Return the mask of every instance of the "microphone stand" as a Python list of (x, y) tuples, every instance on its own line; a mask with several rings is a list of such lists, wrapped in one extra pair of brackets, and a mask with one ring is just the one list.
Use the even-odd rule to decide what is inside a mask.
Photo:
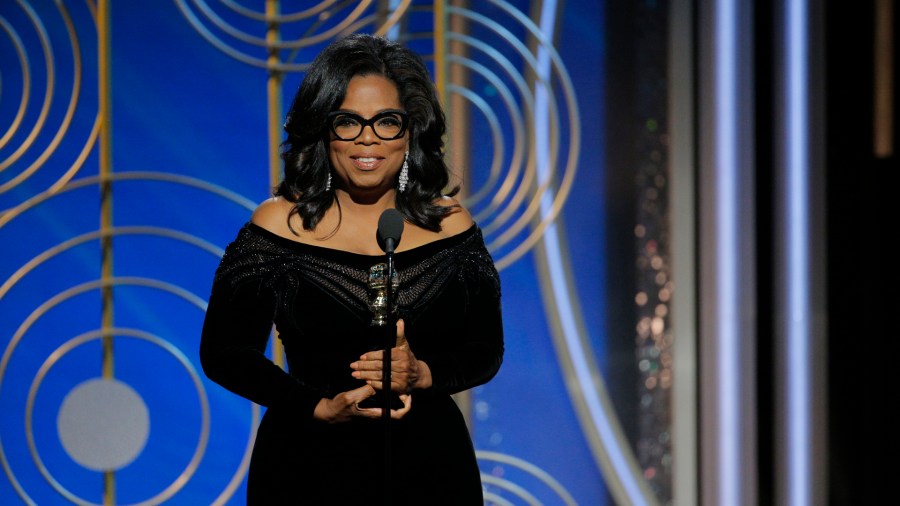
[(386, 250), (386, 287), (385, 291), (387, 312), (387, 323), (384, 327), (384, 349), (382, 369), (382, 408), (382, 419), (384, 427), (384, 499), (385, 505), (390, 505), (391, 461), (391, 380), (391, 351), (394, 346), (396, 337), (396, 319), (393, 312), (393, 277), (394, 273), (393, 256), (393, 241), (387, 240), (388, 246)]
[(391, 374), (391, 353), (396, 341), (396, 317), (394, 312), (393, 293), (394, 270), (393, 253), (400, 240), (403, 229), (403, 218), (399, 211), (390, 207), (383, 212), (379, 219), (376, 237), (386, 256), (385, 288), (386, 316), (384, 328), (384, 343), (382, 367), (382, 420), (384, 427), (384, 501), (386, 506), (391, 506), (391, 407), (392, 403)]

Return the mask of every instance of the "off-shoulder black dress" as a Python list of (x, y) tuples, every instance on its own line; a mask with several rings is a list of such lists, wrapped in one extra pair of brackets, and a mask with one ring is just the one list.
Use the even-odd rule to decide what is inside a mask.
[[(247, 223), (227, 248), (215, 275), (200, 344), (200, 359), (206, 376), (229, 390), (267, 408), (257, 433), (248, 478), (248, 504), (340, 504), (383, 503), (385, 421), (359, 418), (343, 424), (326, 424), (312, 418), (318, 401), (363, 385), (351, 376), (350, 364), (366, 351), (377, 347), (384, 341), (383, 327), (371, 327), (369, 268), (386, 259), (300, 243), (279, 236), (255, 224)], [(483, 504), (479, 472), (465, 420), (450, 395), (487, 382), (498, 372), (503, 354), (499, 277), (477, 225), (462, 233), (394, 254), (394, 265), (400, 283), (395, 295), (400, 317), (405, 320), (407, 340), (416, 357), (430, 365), (434, 387), (412, 393), (412, 409), (403, 419), (391, 422), (391, 504), (452, 505)], [(271, 362), (264, 354), (273, 323), (284, 346), (289, 373)]]

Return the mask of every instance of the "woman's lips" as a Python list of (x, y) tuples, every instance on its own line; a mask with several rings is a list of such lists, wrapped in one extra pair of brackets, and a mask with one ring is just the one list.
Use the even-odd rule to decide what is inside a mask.
[(370, 157), (361, 156), (357, 157), (350, 157), (354, 165), (361, 170), (368, 171), (374, 170), (380, 166), (384, 159), (380, 157)]

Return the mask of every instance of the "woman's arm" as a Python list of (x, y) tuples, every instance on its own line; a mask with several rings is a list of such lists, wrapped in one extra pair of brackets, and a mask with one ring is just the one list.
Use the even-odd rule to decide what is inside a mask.
[(217, 279), (214, 283), (207, 310), (201, 336), (200, 351), (201, 365), (207, 377), (232, 392), (263, 406), (285, 406), (310, 416), (322, 396), (306, 388), (264, 354), (272, 329), (275, 306), (275, 296), (271, 289), (265, 288), (260, 280), (246, 281), (234, 288), (227, 280)]
[(466, 313), (460, 317), (463, 319), (462, 331), (454, 343), (449, 343), (432, 356), (425, 358), (431, 382), (431, 389), (436, 393), (453, 394), (488, 382), (495, 376), (501, 366), (504, 350), (504, 338), (502, 322), (500, 294), (498, 288), (494, 288), (489, 280), (480, 280), (477, 286), (468, 286)]

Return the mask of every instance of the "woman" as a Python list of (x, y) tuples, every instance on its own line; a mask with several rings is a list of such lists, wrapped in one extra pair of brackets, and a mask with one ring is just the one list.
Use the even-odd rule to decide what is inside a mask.
[[(499, 371), (503, 353), (499, 278), (476, 223), (453, 196), (442, 194), (450, 179), (443, 158), (444, 115), (422, 59), (401, 45), (376, 36), (356, 34), (331, 43), (312, 63), (291, 105), (285, 125), (287, 138), (283, 146), (284, 178), (270, 199), (261, 204), (227, 249), (214, 279), (200, 346), (201, 363), (207, 376), (231, 391), (267, 408), (257, 435), (249, 469), (248, 504), (342, 504), (385, 500), (389, 504), (483, 504), (480, 476), (466, 423), (450, 395), (487, 382)], [(390, 410), (390, 480), (385, 480), (385, 432), (380, 401), (365, 407), (383, 387), (379, 325), (373, 325), (372, 292), (368, 285), (370, 267), (386, 261), (375, 235), (381, 213), (396, 208), (404, 219), (403, 235), (392, 257), (399, 284), (395, 290), (397, 343), (391, 352), (391, 388), (403, 403)], [(273, 323), (284, 346), (289, 373), (271, 362), (264, 354)], [(389, 497), (382, 496), (389, 481)]]

